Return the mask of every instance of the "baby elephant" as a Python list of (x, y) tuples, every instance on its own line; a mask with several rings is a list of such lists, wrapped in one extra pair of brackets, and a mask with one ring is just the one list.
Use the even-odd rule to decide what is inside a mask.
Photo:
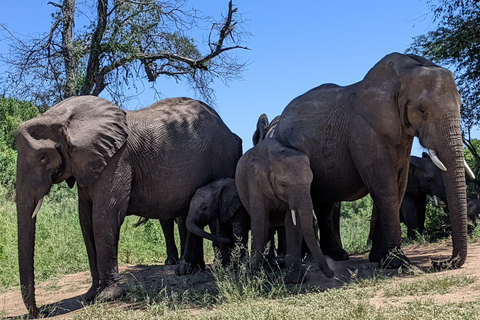
[[(236, 189), (235, 180), (231, 178), (223, 178), (215, 181), (201, 188), (197, 189), (190, 203), (190, 208), (187, 216), (186, 225), (188, 230), (192, 233), (196, 235), (213, 241), (215, 246), (218, 246), (220, 251), (222, 264), (227, 264), (231, 261), (229, 251), (234, 248), (235, 242), (239, 241), (246, 249), (248, 242), (248, 234), (250, 227), (250, 220), (247, 212), (241, 202)], [(210, 234), (202, 229), (208, 224), (212, 232), (217, 234)]]
[(477, 225), (476, 221), (480, 214), (480, 199), (472, 199), (467, 201), (467, 217), (475, 226)]
[(287, 275), (287, 282), (296, 282), (300, 273), (302, 261), (301, 250), (302, 236), (322, 271), (328, 277), (333, 277), (333, 272), (329, 267), (314, 235), (313, 224), (313, 206), (310, 193), (310, 188), (313, 177), (308, 157), (303, 153), (293, 149), (286, 148), (274, 139), (265, 139), (260, 142), (241, 157), (237, 165), (236, 180), (239, 197), (250, 215), (252, 232), (252, 253), (257, 263), (261, 262), (263, 252), (268, 240), (268, 235), (270, 228), (285, 225), (287, 248), (286, 264), (291, 270)]

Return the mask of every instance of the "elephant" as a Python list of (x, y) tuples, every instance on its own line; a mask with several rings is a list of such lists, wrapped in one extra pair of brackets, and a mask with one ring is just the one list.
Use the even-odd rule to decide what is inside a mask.
[(399, 210), (407, 184), (410, 153), (414, 136), (418, 137), (420, 144), (427, 149), (434, 163), (442, 169), (452, 226), (453, 251), (451, 260), (434, 263), (436, 267), (442, 268), (448, 265), (459, 267), (464, 264), (467, 254), (467, 235), (465, 165), (460, 124), (460, 97), (452, 73), (424, 58), (409, 54), (392, 53), (381, 59), (366, 75), (363, 80), (348, 86), (325, 84), (315, 88), (293, 99), (282, 112), (273, 136), (282, 146), (303, 152), (308, 158), (313, 175), (312, 188), (312, 200), (321, 231), (321, 238), (325, 237), (330, 252), (323, 253), (344, 254), (330, 211), (333, 203), (340, 201), (352, 201), (371, 194), (378, 217), (375, 229), (378, 233), (379, 262), (390, 268), (397, 268), (408, 263), (408, 258), (402, 253), (392, 257), (391, 252), (401, 252), (401, 232)]
[[(266, 114), (261, 114), (257, 122), (257, 127), (252, 139), (254, 146), (260, 141), (267, 138), (272, 138), (276, 127), (281, 116), (276, 116), (270, 123)], [(330, 215), (334, 224), (335, 232), (337, 238), (337, 242), (341, 244), (340, 233), (340, 224), (341, 202), (337, 202), (332, 207)], [(327, 238), (323, 237), (320, 243), (323, 252), (328, 252), (332, 259), (338, 261), (347, 260), (349, 259), (348, 255), (345, 251), (341, 251), (338, 255), (336, 252), (329, 251), (329, 243), (324, 241)], [(277, 232), (279, 245), (278, 243), (277, 253), (280, 255), (286, 255), (286, 247), (284, 227), (272, 228), (272, 233)], [(302, 244), (302, 251), (304, 254), (308, 253), (308, 249), (304, 241)], [(318, 223), (314, 223), (315, 227), (315, 236), (318, 237)], [(273, 239), (273, 233), (270, 238)]]
[[(190, 203), (190, 208), (186, 220), (187, 229), (192, 233), (204, 238), (211, 240), (220, 249), (221, 260), (223, 265), (227, 265), (230, 261), (230, 250), (234, 248), (235, 242), (241, 244), (244, 248), (248, 248), (248, 238), (250, 227), (250, 219), (247, 212), (242, 204), (237, 192), (234, 178), (224, 178), (215, 181), (200, 188), (196, 191)], [(208, 233), (202, 229), (209, 224), (210, 228), (215, 234)]]
[[(34, 271), (34, 248), (36, 216), (40, 209), (44, 196), (48, 194), (52, 184), (66, 181), (71, 188), (77, 182), (79, 205), (79, 219), (87, 251), (92, 279), (92, 284), (85, 297), (89, 301), (94, 299), (103, 300), (115, 299), (126, 291), (119, 283), (117, 253), (120, 228), (126, 215), (136, 215), (154, 219), (172, 219), (187, 215), (190, 201), (197, 188), (220, 178), (234, 177), (237, 162), (242, 154), (242, 140), (230, 131), (213, 109), (200, 101), (187, 98), (172, 98), (159, 101), (147, 108), (135, 111), (125, 111), (107, 100), (93, 96), (70, 97), (52, 107), (43, 114), (20, 125), (17, 131), (16, 141), (18, 147), (17, 170), (17, 208), (19, 263), (22, 296), (26, 307), (31, 315), (37, 316), (39, 312), (35, 300)], [(185, 249), (185, 261), (193, 267), (204, 268), (203, 251), (203, 241), (195, 235), (188, 234)]]
[(275, 139), (264, 139), (244, 154), (238, 162), (235, 178), (239, 197), (247, 210), (251, 220), (252, 238), (251, 250), (254, 262), (257, 266), (262, 258), (262, 254), (268, 241), (269, 231), (271, 227), (285, 226), (287, 245), (286, 265), (290, 270), (287, 276), (288, 282), (295, 282), (300, 274), (302, 257), (301, 252), (302, 236), (320, 268), (327, 277), (333, 277), (333, 272), (329, 267), (323, 254), (314, 236), (312, 221), (313, 209), (310, 193), (310, 187), (313, 177), (308, 159), (306, 155), (296, 150), (283, 147)]
[(480, 199), (469, 199), (467, 203), (467, 215), (469, 220), (476, 226), (477, 222), (476, 224), (477, 217), (479, 217), (480, 211)]
[(439, 197), (448, 207), (448, 203), (443, 180), (442, 171), (433, 163), (427, 153), (423, 152), (422, 157), (410, 156), (409, 172), (406, 190), (400, 209), (400, 216), (401, 222), (404, 222), (407, 227), (407, 236), (412, 239), (416, 237), (416, 232), (422, 234), (424, 230), (427, 195)]

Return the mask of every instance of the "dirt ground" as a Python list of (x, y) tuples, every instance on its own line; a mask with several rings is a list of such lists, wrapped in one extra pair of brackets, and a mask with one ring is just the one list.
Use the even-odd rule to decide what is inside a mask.
[[(62, 278), (37, 285), (36, 296), (38, 306), (55, 305), (56, 313), (55, 319), (70, 319), (81, 311), (83, 301), (82, 296), (90, 286), (90, 275), (88, 271), (64, 276)], [(122, 266), (120, 270), (127, 287), (138, 285), (150, 286), (155, 285), (173, 287), (186, 282), (203, 288), (214, 285), (213, 275), (208, 270), (193, 276), (177, 277), (174, 273), (175, 266), (157, 265), (159, 266)], [(313, 268), (309, 272), (304, 285), (317, 286), (324, 288), (332, 288), (339, 287), (355, 279), (369, 278), (379, 273), (378, 264), (369, 262), (367, 254), (351, 256), (349, 261), (337, 262), (330, 261), (336, 277), (329, 279), (325, 278), (319, 269)], [(430, 259), (436, 260), (449, 258), (451, 254), (451, 246), (441, 244), (439, 245), (417, 245), (408, 247), (404, 250), (413, 265), (421, 270), (426, 270), (431, 264)], [(480, 243), (476, 243), (469, 246), (468, 257), (466, 262), (462, 268), (455, 270), (450, 270), (432, 274), (432, 276), (439, 277), (451, 275), (472, 275), (480, 277)], [(19, 289), (0, 294), (0, 314), (9, 317), (24, 316), (26, 312)], [(480, 298), (480, 290), (473, 290), (469, 287), (459, 288), (452, 293), (431, 297), (440, 303), (446, 303), (452, 301), (474, 301)], [(409, 275), (403, 275), (394, 280), (401, 282), (411, 281), (413, 277)], [(371, 304), (381, 306), (383, 299), (372, 299)], [(390, 271), (390, 275), (398, 275), (398, 271)], [(478, 289), (478, 283), (474, 286)]]

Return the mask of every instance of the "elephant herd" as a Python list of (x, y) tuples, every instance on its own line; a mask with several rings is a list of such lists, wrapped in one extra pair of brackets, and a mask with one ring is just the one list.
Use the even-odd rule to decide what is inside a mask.
[[(89, 260), (92, 283), (85, 300), (103, 300), (116, 298), (125, 292), (119, 284), (117, 255), (120, 228), (127, 214), (161, 220), (167, 241), (173, 241), (173, 221), (178, 218), (189, 231), (181, 232), (183, 260), (188, 267), (179, 273), (205, 269), (202, 238), (210, 239), (219, 247), (223, 263), (228, 263), (230, 249), (238, 239), (246, 246), (251, 229), (251, 254), (257, 264), (262, 263), (264, 249), (276, 229), (279, 233), (279, 252), (283, 253), (291, 282), (302, 267), (302, 241), (325, 275), (332, 278), (333, 274), (326, 261), (325, 254), (336, 260), (345, 260), (349, 258), (342, 246), (339, 229), (340, 219), (338, 204), (342, 201), (353, 201), (370, 193), (373, 200), (371, 260), (386, 263), (392, 268), (399, 268), (409, 259), (402, 254), (390, 255), (401, 247), (400, 212), (415, 203), (420, 192), (432, 194), (418, 186), (409, 186), (418, 164), (409, 158), (414, 136), (427, 149), (434, 164), (441, 169), (443, 193), (437, 195), (448, 204), (452, 230), (453, 252), (450, 260), (438, 262), (438, 266), (462, 267), (467, 257), (467, 210), (464, 157), (460, 124), (460, 98), (451, 72), (421, 57), (392, 53), (379, 61), (360, 82), (344, 87), (331, 84), (320, 85), (292, 100), (279, 116), (270, 123), (265, 115), (260, 116), (253, 139), (255, 147), (242, 154), (242, 140), (229, 130), (215, 111), (202, 102), (186, 98), (165, 99), (139, 111), (124, 111), (109, 101), (93, 96), (83, 96), (66, 99), (39, 116), (24, 123), (18, 128), (17, 195), (18, 243), (21, 289), (25, 305), (31, 315), (37, 316), (39, 312), (35, 302), (34, 264), (35, 223), (44, 197), (54, 183), (67, 182), (70, 187), (77, 183), (80, 222)], [(321, 238), (316, 238), (313, 224), (315, 218)], [(418, 228), (424, 213), (418, 212)], [(209, 224), (212, 235), (202, 229)], [(406, 190), (409, 199), (401, 203)], [(172, 251), (171, 264), (178, 253)]]

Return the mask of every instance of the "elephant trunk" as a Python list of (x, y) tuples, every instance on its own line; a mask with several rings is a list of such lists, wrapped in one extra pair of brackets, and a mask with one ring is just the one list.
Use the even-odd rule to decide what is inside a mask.
[(466, 259), (467, 253), (467, 213), (466, 190), (463, 143), (458, 118), (457, 121), (446, 121), (442, 129), (446, 136), (444, 136), (444, 145), (440, 145), (438, 152), (440, 158), (446, 166), (447, 171), (443, 172), (443, 176), (447, 198), (452, 229), (452, 234), (453, 250), (452, 259), (447, 264), (444, 262), (437, 266), (442, 268), (447, 267), (459, 267), (463, 265)]
[(19, 269), (20, 273), (21, 292), (24, 303), (28, 311), (32, 316), (37, 317), (40, 310), (36, 307), (35, 295), (34, 270), (34, 255), (35, 237), (36, 217), (31, 218), (37, 203), (31, 198), (24, 197), (21, 188), (17, 188), (17, 214), (18, 236)]
[(334, 273), (329, 267), (322, 251), (319, 246), (314, 234), (313, 223), (313, 206), (310, 195), (309, 193), (305, 195), (302, 194), (292, 198), (290, 201), (290, 207), (292, 211), (292, 219), (294, 218), (293, 211), (298, 211), (298, 215), (302, 232), (303, 237), (307, 245), (315, 260), (326, 277), (330, 278), (333, 277)]
[(187, 230), (194, 234), (200, 237), (219, 243), (230, 244), (231, 240), (230, 239), (211, 234), (203, 230), (203, 228), (199, 226), (193, 217), (190, 214), (187, 216), (186, 223)]

